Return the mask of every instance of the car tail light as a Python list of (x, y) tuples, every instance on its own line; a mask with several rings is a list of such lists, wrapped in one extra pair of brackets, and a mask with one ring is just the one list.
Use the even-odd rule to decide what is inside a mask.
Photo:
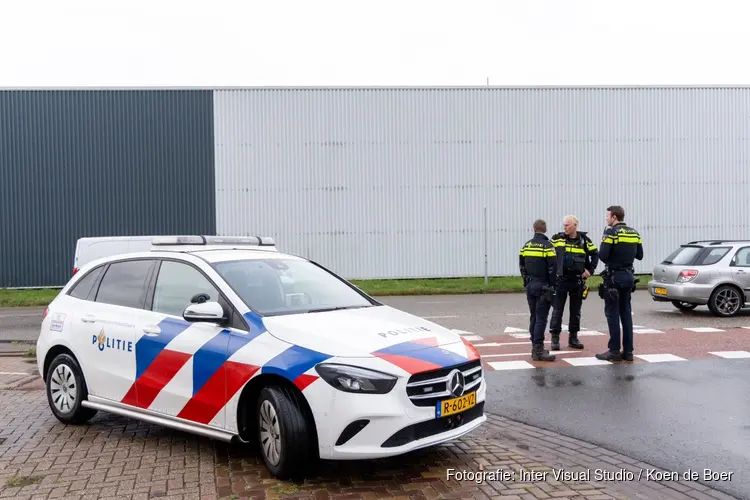
[(78, 271), (79, 270), (77, 267), (73, 269), (73, 275), (75, 275)]
[(44, 312), (43, 315), (42, 319), (44, 320), (47, 316), (49, 312), (49, 308), (47, 307)]
[(679, 274), (677, 282), (682, 283), (693, 281), (697, 277), (698, 271), (696, 270), (682, 270)]

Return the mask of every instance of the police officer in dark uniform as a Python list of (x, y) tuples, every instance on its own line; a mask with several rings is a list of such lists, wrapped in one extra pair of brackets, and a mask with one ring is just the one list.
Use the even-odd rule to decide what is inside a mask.
[(556, 234), (550, 240), (555, 247), (558, 259), (557, 272), (558, 277), (553, 311), (550, 324), (551, 344), (551, 351), (560, 350), (560, 335), (562, 327), (562, 320), (567, 298), (570, 297), (570, 312), (568, 346), (575, 349), (583, 349), (584, 345), (578, 340), (578, 333), (580, 329), (581, 311), (586, 279), (594, 274), (599, 261), (597, 248), (585, 232), (578, 231), (578, 220), (576, 216), (569, 215), (563, 218), (563, 227), (564, 231)]
[[(633, 361), (633, 330), (631, 296), (636, 284), (633, 265), (634, 259), (643, 260), (642, 238), (638, 232), (624, 223), (625, 214), (622, 206), (610, 206), (607, 210), (607, 227), (604, 232), (599, 251), (600, 260), (605, 263), (605, 269), (602, 274), (603, 282), (599, 292), (605, 303), (605, 311), (610, 337), (607, 352), (595, 355), (597, 359), (609, 361)], [(620, 323), (622, 323), (622, 338), (620, 332)], [(622, 339), (622, 352), (620, 351)]]
[(534, 234), (533, 238), (525, 243), (520, 251), (519, 260), (519, 266), (524, 282), (530, 314), (530, 322), (529, 329), (532, 339), (532, 360), (539, 361), (555, 361), (555, 356), (550, 354), (548, 350), (544, 349), (544, 334), (554, 290), (557, 262), (555, 250), (552, 244), (546, 235), (547, 228), (544, 220), (538, 219), (533, 224)]

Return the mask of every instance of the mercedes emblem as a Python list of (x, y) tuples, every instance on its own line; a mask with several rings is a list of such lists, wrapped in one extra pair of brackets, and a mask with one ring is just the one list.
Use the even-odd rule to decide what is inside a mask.
[(465, 381), (463, 373), (459, 370), (454, 370), (449, 377), (448, 389), (453, 397), (459, 397), (463, 395), (465, 385)]

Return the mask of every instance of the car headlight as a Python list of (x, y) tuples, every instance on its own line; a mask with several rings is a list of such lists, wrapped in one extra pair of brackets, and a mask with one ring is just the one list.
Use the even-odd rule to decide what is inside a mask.
[(355, 393), (385, 394), (391, 391), (397, 382), (397, 377), (386, 373), (347, 365), (333, 364), (318, 364), (315, 368), (322, 379), (335, 388), (344, 392)]

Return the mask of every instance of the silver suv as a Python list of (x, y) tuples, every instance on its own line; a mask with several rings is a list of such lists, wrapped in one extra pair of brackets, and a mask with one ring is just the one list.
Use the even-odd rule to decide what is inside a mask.
[(691, 310), (700, 305), (706, 305), (714, 315), (725, 317), (735, 316), (746, 305), (750, 291), (750, 240), (701, 240), (682, 245), (653, 269), (653, 278), (649, 283), (649, 292), (655, 301), (670, 302), (680, 310)]

